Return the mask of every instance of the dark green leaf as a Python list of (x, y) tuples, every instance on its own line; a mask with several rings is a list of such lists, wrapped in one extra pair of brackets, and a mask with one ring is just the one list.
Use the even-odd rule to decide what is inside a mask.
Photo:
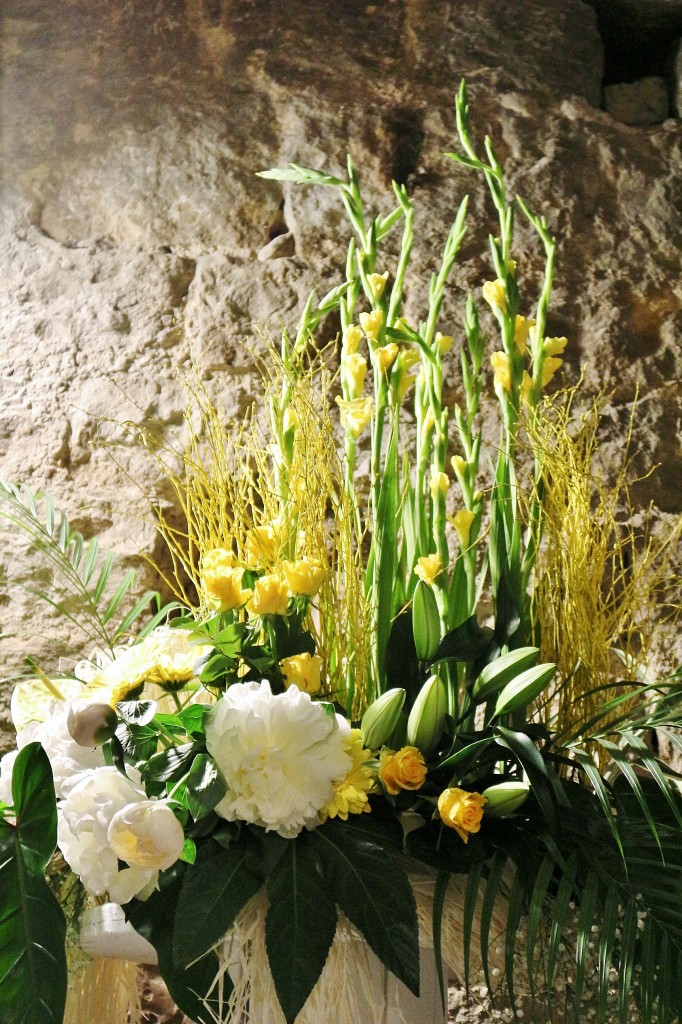
[(152, 756), (140, 769), (145, 780), (151, 782), (177, 781), (188, 771), (191, 763), (197, 753), (201, 752), (201, 746), (196, 743), (187, 743), (175, 747), (171, 747)]
[(419, 689), (419, 665), (415, 647), (412, 626), (412, 610), (409, 606), (396, 616), (392, 624), (386, 652), (386, 666), (387, 688), (401, 688), (407, 691), (408, 704), (411, 705), (415, 698)]
[(142, 726), (147, 725), (151, 722), (155, 715), (157, 706), (155, 700), (140, 700), (138, 701), (128, 701), (120, 702), (116, 705), (116, 709), (121, 718), (128, 724)]
[(2, 1024), (61, 1024), (66, 996), (65, 919), (61, 909), (45, 880), (44, 871), (56, 844), (56, 805), (50, 763), (40, 744), (32, 743), (21, 750), (14, 764), (12, 786), (16, 825), (0, 817), (0, 1005), (3, 1009)]
[(419, 994), (419, 957), (418, 926), (414, 896), (404, 871), (385, 852), (381, 846), (359, 841), (349, 834), (340, 823), (330, 821), (310, 834), (322, 864), (330, 893), (343, 912), (362, 934), (370, 947), (387, 968), (415, 994)]
[(315, 857), (306, 836), (302, 835), (297, 839), (288, 842), (286, 850), (268, 880), (267, 887), (269, 903), (266, 919), (266, 946), (269, 964), (278, 998), (287, 1023), (292, 1024), (307, 1000), (323, 969), (336, 931), (337, 917), (335, 904), (328, 894)]
[(203, 753), (196, 755), (186, 780), (188, 809), (195, 820), (199, 820), (215, 808), (227, 791), (227, 785), (214, 760), (208, 755)]
[(493, 631), (488, 627), (480, 627), (475, 614), (454, 629), (445, 634), (438, 647), (431, 663), (449, 659), (465, 662), (474, 662), (483, 656), (489, 649), (494, 640)]

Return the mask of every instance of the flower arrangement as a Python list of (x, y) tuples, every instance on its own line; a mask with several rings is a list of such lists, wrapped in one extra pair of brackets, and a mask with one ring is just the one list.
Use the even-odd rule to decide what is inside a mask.
[[(442, 984), (443, 962), (457, 964), (467, 985), (479, 970), (490, 993), (502, 974), (513, 1006), (519, 970), (539, 1003), (579, 1021), (587, 971), (596, 971), (595, 1019), (673, 1021), (682, 1005), (681, 804), (676, 775), (645, 742), (651, 729), (665, 730), (679, 747), (679, 679), (652, 681), (645, 672), (668, 580), (673, 536), (638, 540), (615, 521), (624, 479), (611, 491), (592, 476), (595, 416), (572, 417), (573, 391), (546, 392), (561, 365), (567, 339), (545, 336), (556, 246), (545, 221), (506, 193), (503, 171), (488, 139), (481, 157), (472, 143), (464, 84), (455, 103), (461, 152), (447, 155), (486, 177), (500, 230), (490, 241), (494, 275), (480, 290), (501, 338), (490, 355), (474, 294), (466, 298), (457, 400), (446, 399), (444, 369), (455, 340), (437, 330), (447, 283), (466, 229), (466, 199), (462, 202), (429, 286), (426, 318), (411, 324), (402, 310), (413, 238), (413, 205), (404, 186), (394, 185), (396, 207), (370, 219), (350, 159), (347, 181), (295, 165), (262, 176), (337, 189), (353, 229), (343, 281), (320, 300), (311, 294), (296, 334), (262, 360), (267, 428), (255, 412), (229, 430), (200, 383), (188, 384), (187, 434), (180, 450), (166, 450), (142, 432), (140, 439), (165, 470), (184, 516), (182, 528), (155, 511), (172, 560), (170, 606), (148, 592), (112, 627), (132, 583), (130, 576), (105, 600), (112, 563), (95, 572), (100, 553), (24, 489), (5, 484), (0, 496), (4, 515), (53, 561), (99, 650), (67, 678), (38, 669), (15, 686), (12, 704), (18, 747), (2, 759), (0, 781), (0, 1000), (7, 1023), (62, 1021), (67, 990), (64, 878), (78, 877), (79, 901), (113, 899), (157, 952), (161, 973), (178, 1005), (197, 1023), (258, 1021), (267, 988), (273, 1021), (323, 1021), (350, 937), (359, 936), (393, 975), (419, 993), (419, 941), (432, 943)], [(545, 255), (544, 277), (533, 309), (523, 297), (512, 246), (517, 208), (536, 231)], [(480, 407), (490, 365), (500, 413), (500, 441), (482, 436)], [(340, 317), (340, 370), (313, 342), (318, 325), (331, 314)], [(357, 1020), (358, 973), (347, 983), (348, 1010), (334, 1004), (334, 1020)], [(391, 263), (384, 250), (399, 225), (403, 236)], [(153, 600), (157, 610), (142, 629), (133, 629)]]

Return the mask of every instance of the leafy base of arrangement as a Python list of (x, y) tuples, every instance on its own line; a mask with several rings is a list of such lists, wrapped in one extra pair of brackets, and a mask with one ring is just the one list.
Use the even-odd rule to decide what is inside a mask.
[[(545, 336), (556, 246), (545, 221), (507, 195), (503, 172), (489, 139), (480, 158), (471, 139), (465, 86), (455, 104), (462, 153), (448, 155), (485, 176), (500, 229), (490, 240), (495, 277), (480, 289), (500, 345), (490, 353), (474, 294), (466, 296), (460, 337), (437, 330), (446, 287), (466, 230), (466, 198), (445, 241), (440, 269), (432, 276), (425, 319), (412, 323), (402, 309), (413, 240), (413, 204), (404, 186), (394, 185), (397, 207), (370, 219), (350, 159), (347, 180), (294, 165), (264, 177), (337, 189), (353, 230), (342, 282), (319, 301), (311, 294), (295, 336), (264, 348), (264, 397), (242, 423), (226, 427), (203, 385), (189, 382), (185, 436), (177, 445), (135, 427), (140, 442), (162, 467), (182, 513), (182, 526), (151, 502), (174, 569), (164, 577), (176, 599), (164, 608), (154, 592), (128, 602), (134, 579), (112, 585), (112, 563), (57, 516), (52, 502), (13, 484), (0, 487), (0, 511), (29, 541), (42, 570), (28, 586), (98, 646), (67, 675), (31, 664), (31, 677), (18, 681), (11, 700), (18, 747), (0, 765), (0, 999), (6, 1024), (55, 1024), (63, 1019), (67, 987), (65, 940), (69, 879), (91, 901), (113, 900), (157, 952), (160, 971), (177, 1005), (198, 1024), (256, 1024), (267, 1011), (272, 1022), (353, 1021), (382, 1008), (367, 971), (367, 950), (415, 996), (419, 991), (420, 944), (432, 946), (444, 1001), (444, 963), (468, 985), (515, 1004), (521, 988), (551, 1021), (672, 1022), (682, 1006), (682, 810), (677, 777), (646, 742), (654, 728), (680, 748), (679, 676), (653, 681), (647, 673), (659, 623), (673, 627), (677, 610), (666, 605), (671, 552), (681, 528), (664, 537), (621, 528), (616, 508), (627, 495), (624, 467), (614, 490), (593, 474), (597, 415), (573, 416), (574, 391), (546, 392), (561, 366), (567, 339)], [(522, 301), (524, 270), (511, 255), (517, 208), (537, 233), (545, 255), (544, 275), (534, 309)], [(330, 313), (341, 321), (339, 364), (315, 346), (315, 331)], [(499, 402), (500, 437), (484, 437), (479, 407), (486, 387)], [(445, 368), (456, 345), (460, 357), (457, 394), (445, 386)], [(384, 240), (401, 225), (398, 256), (386, 257)], [(55, 847), (71, 872), (55, 867)]]

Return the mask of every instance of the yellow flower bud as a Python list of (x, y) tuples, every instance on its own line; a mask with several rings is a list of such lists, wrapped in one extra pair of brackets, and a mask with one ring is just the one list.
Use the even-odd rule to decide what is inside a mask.
[(548, 356), (557, 356), (563, 353), (569, 340), (565, 337), (555, 337), (553, 338), (545, 338), (543, 345), (544, 349)]
[(451, 458), (451, 463), (456, 474), (460, 478), (464, 477), (466, 473), (468, 465), (467, 461), (462, 456), (456, 455)]
[(299, 418), (295, 410), (291, 406), (287, 406), (284, 413), (282, 422), (283, 430), (285, 433), (290, 430), (299, 427), (300, 423)]
[(464, 548), (468, 547), (470, 538), (470, 531), (475, 515), (472, 511), (465, 509), (461, 509), (449, 518), (458, 535), (461, 546)]
[(530, 329), (535, 326), (536, 322), (534, 319), (529, 319), (517, 314), (515, 320), (514, 342), (519, 353), (523, 356), (527, 351)]
[(255, 583), (253, 596), (247, 605), (248, 611), (254, 615), (282, 615), (286, 613), (290, 592), (285, 582), (272, 573), (261, 577)]
[(432, 498), (435, 502), (440, 494), (445, 495), (449, 487), (450, 483), (449, 479), (445, 473), (431, 469), (430, 490)]
[(395, 361), (398, 355), (399, 347), (396, 343), (391, 343), (379, 348), (376, 352), (376, 356), (378, 367), (382, 373), (386, 373)]
[(292, 593), (299, 596), (313, 597), (317, 594), (325, 578), (326, 570), (318, 560), (311, 560), (304, 558), (295, 562), (283, 561), (282, 566), (287, 583)]
[(404, 373), (400, 378), (397, 388), (397, 396), (399, 401), (402, 402), (407, 392), (417, 379), (417, 374)]
[(544, 387), (550, 382), (556, 372), (564, 362), (561, 358), (551, 356), (547, 356), (542, 364), (541, 379), (541, 386)]
[(254, 527), (248, 531), (245, 540), (245, 547), (248, 558), (252, 564), (257, 566), (274, 563), (278, 558), (282, 543), (281, 530), (279, 524), (271, 523), (265, 523)]
[(283, 676), (286, 690), (293, 685), (302, 691), (311, 695), (318, 693), (321, 687), (321, 671), (323, 663), (322, 658), (317, 654), (312, 655), (306, 652), (283, 659), (278, 663)]
[(360, 321), (363, 332), (368, 339), (375, 341), (377, 340), (383, 326), (383, 314), (381, 310), (376, 310), (371, 312), (364, 312), (360, 314)]
[(509, 359), (508, 355), (504, 352), (500, 351), (492, 352), (490, 359), (494, 372), (494, 384), (501, 387), (504, 391), (511, 392), (511, 379)]
[(343, 357), (341, 363), (341, 370), (342, 380), (345, 384), (352, 399), (359, 397), (363, 389), (367, 370), (367, 361), (361, 354), (353, 352)]
[(426, 436), (429, 432), (434, 429), (435, 425), (435, 419), (433, 411), (430, 406), (424, 418), (423, 427), (423, 431)]
[(433, 554), (420, 557), (414, 570), (415, 574), (427, 584), (432, 585), (438, 575), (444, 568), (439, 554)]
[(361, 328), (357, 325), (351, 324), (344, 330), (343, 337), (343, 346), (346, 354), (350, 354), (355, 353), (359, 346), (363, 336)]
[(406, 746), (395, 752), (386, 749), (381, 752), (379, 764), (379, 778), (386, 791), (393, 796), (398, 795), (402, 790), (415, 791), (422, 787), (426, 778), (427, 770), (422, 753), (415, 746)]
[(217, 611), (225, 611), (238, 608), (245, 604), (252, 595), (252, 591), (242, 587), (243, 568), (233, 568), (233, 555), (223, 549), (214, 549), (206, 554), (202, 560), (201, 567), (201, 584), (208, 603)]
[(508, 258), (506, 261), (506, 265), (507, 269), (510, 274), (514, 275), (516, 271), (517, 263), (515, 259)]
[(478, 793), (466, 791), (456, 787), (443, 790), (438, 800), (438, 808), (441, 820), (447, 827), (453, 828), (464, 842), (468, 843), (469, 835), (479, 832), (483, 815), (483, 808), (486, 802), (485, 797)]
[(436, 347), (442, 356), (450, 350), (455, 342), (452, 336), (442, 335), (441, 332), (437, 332), (435, 337)]
[(369, 284), (371, 294), (374, 301), (379, 301), (383, 295), (388, 278), (388, 270), (382, 274), (375, 273), (368, 275), (367, 279)]
[(482, 290), (483, 297), (490, 305), (493, 310), (498, 309), (501, 313), (506, 313), (507, 309), (506, 291), (504, 282), (500, 279), (491, 282), (489, 281), (484, 283)]
[(372, 402), (370, 398), (358, 398), (347, 401), (337, 397), (336, 402), (341, 412), (342, 421), (347, 432), (353, 437), (357, 438), (369, 423), (372, 415)]

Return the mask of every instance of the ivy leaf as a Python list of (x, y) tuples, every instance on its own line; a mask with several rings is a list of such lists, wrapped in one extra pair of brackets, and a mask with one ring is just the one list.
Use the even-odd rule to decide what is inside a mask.
[(50, 763), (40, 744), (31, 743), (21, 750), (14, 764), (12, 786), (16, 825), (0, 817), (0, 1005), (3, 1009), (3, 1024), (61, 1024), (65, 1007), (67, 975), (65, 952), (66, 925), (63, 912), (44, 878), (45, 867), (56, 845), (56, 804)]
[(417, 916), (414, 896), (406, 875), (396, 862), (387, 857), (383, 847), (355, 839), (341, 824), (331, 821), (310, 834), (309, 838), (317, 850), (330, 894), (343, 912), (362, 934), (370, 947), (385, 966), (415, 994), (419, 996), (419, 949)]
[(278, 998), (287, 1023), (292, 1024), (309, 997), (323, 969), (336, 932), (337, 918), (336, 908), (326, 889), (314, 854), (304, 834), (289, 843), (267, 884), (269, 903), (265, 928), (267, 954)]

